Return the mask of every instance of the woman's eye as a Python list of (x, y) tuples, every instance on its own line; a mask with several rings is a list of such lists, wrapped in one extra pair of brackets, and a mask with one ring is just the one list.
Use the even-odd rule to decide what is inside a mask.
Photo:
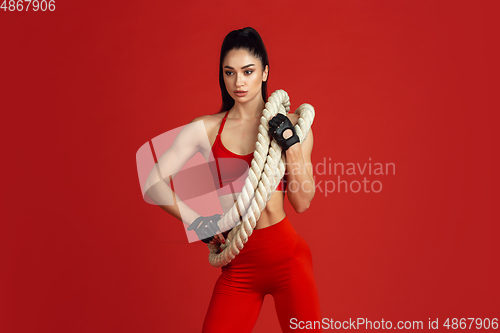
[(249, 75), (253, 73), (253, 70), (249, 70), (245, 71), (245, 74)]
[(229, 71), (226, 71), (225, 74), (229, 76), (230, 75), (233, 73)]

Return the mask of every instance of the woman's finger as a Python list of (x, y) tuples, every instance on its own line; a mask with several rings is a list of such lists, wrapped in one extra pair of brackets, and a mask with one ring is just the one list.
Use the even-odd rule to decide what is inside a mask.
[(217, 239), (220, 243), (225, 243), (225, 241), (223, 235), (221, 233), (217, 233), (216, 235)]

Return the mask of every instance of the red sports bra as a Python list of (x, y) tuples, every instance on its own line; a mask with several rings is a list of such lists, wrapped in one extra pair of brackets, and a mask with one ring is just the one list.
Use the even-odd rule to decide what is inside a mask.
[[(246, 155), (238, 155), (228, 150), (221, 142), (221, 134), (229, 112), (227, 112), (222, 121), (215, 141), (212, 147), (212, 152), (214, 157), (217, 170), (212, 170), (214, 181), (218, 186), (217, 189), (222, 188), (226, 189), (222, 194), (240, 192), (244, 186), (253, 157), (253, 152)], [(277, 191), (284, 191), (286, 188), (286, 173), (276, 188)]]

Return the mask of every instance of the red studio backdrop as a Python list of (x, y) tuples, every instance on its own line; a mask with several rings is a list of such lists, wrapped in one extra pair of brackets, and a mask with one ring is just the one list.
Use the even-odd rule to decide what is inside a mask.
[[(492, 206), (498, 202), (498, 143), (493, 136), (498, 105), (496, 1), (256, 1), (245, 3), (222, 1), (113, 1), (55, 1), (55, 10), (25, 10), (7, 6), (0, 10), (2, 142), (4, 151), (1, 217), (0, 332), (200, 332), (219, 269), (209, 266), (207, 246), (200, 242), (189, 243), (181, 222), (142, 199), (136, 164), (136, 151), (151, 138), (186, 124), (199, 115), (217, 113), (221, 104), (218, 82), (218, 60), (221, 42), (229, 31), (251, 25), (260, 32), (270, 56), (269, 92), (282, 88), (288, 92), (294, 111), (302, 102), (315, 106), (313, 165), (317, 190), (309, 210), (299, 215), (286, 200), (285, 210), (293, 225), (310, 245), (321, 304), (322, 317), (338, 321), (365, 319), (371, 321), (422, 321), (426, 330), (430, 322), (438, 320), (439, 330), (447, 331), (446, 319), (481, 318), (483, 324), (500, 316), (498, 225), (498, 211)], [(267, 295), (254, 332), (280, 332), (272, 297)], [(227, 313), (238, 310), (238, 304), (228, 304)], [(221, 331), (237, 332), (220, 322)]]

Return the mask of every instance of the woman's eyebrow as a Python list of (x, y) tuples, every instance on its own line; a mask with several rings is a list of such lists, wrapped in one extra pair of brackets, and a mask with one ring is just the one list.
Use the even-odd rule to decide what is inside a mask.
[[(244, 69), (248, 67), (255, 66), (255, 64), (250, 64), (246, 65), (240, 68), (243, 69)], [(228, 65), (224, 66), (224, 68), (233, 69), (234, 71), (234, 68), (230, 66), (226, 66)]]

